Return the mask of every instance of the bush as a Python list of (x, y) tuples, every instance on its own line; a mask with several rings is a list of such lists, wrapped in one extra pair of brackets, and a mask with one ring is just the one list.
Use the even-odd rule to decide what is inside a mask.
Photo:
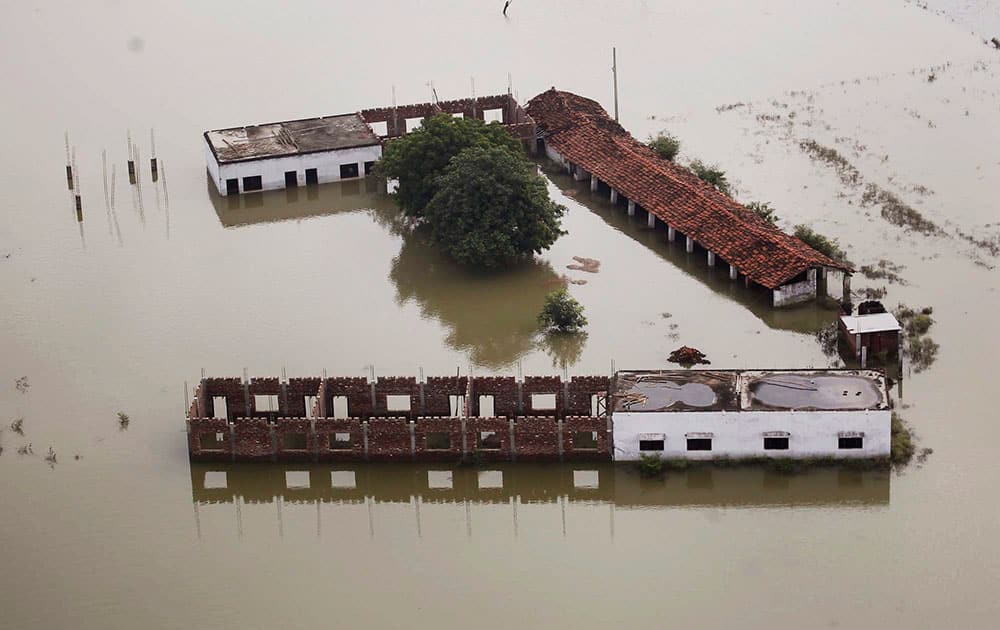
[(560, 219), (566, 209), (550, 199), (545, 181), (536, 173), (534, 166), (523, 157), (503, 147), (474, 147), (463, 151), (453, 158), (442, 176), (436, 179), (437, 191), (424, 210), (424, 220), (430, 227), (432, 240), (452, 258), (462, 264), (491, 268), (507, 266), (549, 248), (563, 232), (560, 228)]
[(746, 208), (753, 212), (762, 219), (775, 226), (779, 218), (775, 213), (774, 209), (766, 202), (755, 202), (747, 203)]
[(914, 336), (924, 335), (929, 329), (933, 322), (933, 320), (929, 315), (922, 313), (916, 315), (906, 323), (907, 334)]
[(538, 318), (539, 322), (547, 329), (554, 329), (565, 332), (573, 332), (587, 325), (587, 320), (583, 313), (583, 306), (568, 294), (565, 288), (547, 295), (543, 309)]
[(638, 466), (641, 476), (650, 478), (662, 476), (665, 468), (665, 462), (659, 455), (644, 453), (640, 453), (640, 458)]
[(725, 194), (730, 194), (730, 186), (724, 171), (719, 169), (717, 165), (707, 166), (698, 159), (690, 163), (689, 167), (699, 178), (715, 187), (716, 189)]
[(660, 132), (656, 137), (650, 137), (646, 144), (659, 158), (672, 162), (679, 152), (680, 146), (680, 141), (674, 136), (664, 132)]
[(814, 249), (834, 260), (845, 263), (848, 262), (846, 252), (840, 248), (839, 243), (836, 239), (831, 239), (814, 231), (806, 225), (796, 225), (794, 231), (794, 235), (801, 240)]
[(903, 420), (893, 411), (891, 418), (891, 445), (890, 458), (892, 463), (898, 466), (902, 466), (908, 464), (914, 455), (915, 449), (910, 431)]

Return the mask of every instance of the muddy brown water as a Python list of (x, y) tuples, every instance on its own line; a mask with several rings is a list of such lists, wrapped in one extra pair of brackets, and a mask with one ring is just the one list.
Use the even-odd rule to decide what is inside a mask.
[[(1000, 611), (995, 400), (997, 260), (959, 235), (997, 236), (996, 182), (1000, 180), (1000, 57), (967, 29), (981, 6), (995, 21), (996, 3), (934, 2), (956, 20), (906, 2), (577, 2), (513, 3), (505, 21), (500, 4), (433, 1), (418, 3), (89, 3), (9, 4), (0, 25), (5, 150), (0, 158), (0, 427), (23, 416), (23, 437), (8, 428), (0, 434), (0, 628), (305, 627), (599, 627), (628, 624), (691, 626), (992, 627)], [(698, 157), (727, 169), (739, 199), (771, 201), (786, 228), (801, 222), (838, 239), (858, 265), (891, 259), (909, 284), (889, 286), (887, 302), (934, 307), (931, 335), (942, 347), (934, 365), (903, 380), (902, 412), (934, 455), (900, 474), (828, 469), (790, 478), (755, 469), (693, 470), (653, 482), (609, 466), (536, 466), (449, 470), (421, 467), (207, 467), (188, 464), (183, 431), (184, 382), (210, 374), (343, 374), (490, 373), (606, 373), (612, 368), (665, 368), (668, 353), (683, 343), (701, 349), (717, 368), (810, 367), (831, 364), (812, 334), (835, 316), (822, 306), (772, 312), (757, 293), (731, 284), (725, 275), (562, 176), (552, 175), (552, 193), (567, 206), (566, 235), (544, 256), (508, 273), (485, 276), (457, 270), (406, 231), (388, 201), (364, 182), (228, 202), (207, 191), (201, 132), (209, 128), (348, 111), (376, 105), (427, 100), (430, 80), (442, 99), (461, 96), (505, 91), (508, 71), (521, 101), (553, 85), (596, 98), (611, 109), (610, 46), (618, 46), (621, 121), (639, 138), (666, 128), (683, 139), (681, 161)], [(892, 191), (945, 230), (945, 236), (918, 235), (887, 223), (833, 172), (798, 149), (806, 138), (838, 149), (871, 182)], [(533, 326), (543, 295), (565, 275), (588, 283), (569, 287), (587, 309), (588, 335), (570, 342), (540, 338)], [(64, 130), (75, 150), (83, 207), (81, 224), (66, 187)], [(127, 185), (125, 154), (127, 129), (140, 148), (141, 193)], [(105, 207), (101, 149), (115, 169), (114, 211)], [(163, 165), (156, 186), (149, 179), (150, 127)], [(602, 261), (596, 275), (567, 269), (576, 255)], [(885, 284), (855, 278), (855, 289)], [(132, 420), (120, 431), (117, 411)]]

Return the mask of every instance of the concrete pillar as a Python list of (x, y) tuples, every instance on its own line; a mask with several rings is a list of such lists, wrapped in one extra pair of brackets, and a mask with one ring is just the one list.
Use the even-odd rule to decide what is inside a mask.
[(560, 417), (557, 422), (557, 449), (559, 460), (561, 463), (564, 459), (563, 436), (563, 421)]
[(592, 192), (596, 192), (598, 189), (598, 185), (599, 181), (597, 177), (595, 175), (591, 174), (590, 188)]
[(652, 213), (648, 213), (647, 222), (648, 227), (652, 229), (653, 228), (655, 228), (656, 217)]
[(668, 241), (672, 242), (675, 241), (676, 237), (676, 230), (672, 226), (668, 226)]
[(416, 460), (416, 450), (415, 427), (414, 422), (415, 421), (411, 420), (407, 423), (409, 435), (410, 447), (411, 459)]
[(635, 203), (633, 200), (629, 200), (628, 203), (628, 216), (635, 216)]
[(612, 188), (610, 192), (610, 202), (613, 204), (617, 204), (618, 198), (618, 191), (613, 188)]
[(842, 301), (851, 301), (851, 275), (845, 272), (842, 272), (843, 280), (843, 288)]
[(509, 419), (509, 439), (510, 459), (513, 463), (517, 461), (517, 449), (515, 439), (515, 423), (514, 419)]
[(738, 273), (738, 272), (735, 266), (730, 263), (729, 266), (729, 278), (734, 281), (737, 279)]
[(714, 252), (708, 251), (707, 257), (708, 259), (708, 266), (710, 267), (714, 267), (715, 265), (715, 256)]
[(686, 245), (685, 245), (687, 254), (688, 253), (692, 253), (694, 249), (694, 240), (689, 236), (687, 236), (686, 239)]

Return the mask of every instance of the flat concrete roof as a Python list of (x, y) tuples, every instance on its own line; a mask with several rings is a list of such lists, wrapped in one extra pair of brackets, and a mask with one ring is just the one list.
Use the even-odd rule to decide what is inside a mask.
[(843, 315), (840, 318), (849, 334), (862, 334), (878, 332), (886, 332), (899, 331), (901, 328), (895, 317), (890, 313), (874, 313), (876, 314), (858, 315)]
[(203, 134), (219, 164), (274, 158), (366, 146), (378, 145), (381, 141), (357, 113), (304, 119), (208, 131)]
[(697, 370), (623, 371), (617, 373), (614, 388), (612, 412), (742, 411), (836, 411), (889, 409), (889, 403), (884, 374), (875, 370), (832, 370)]
[(697, 410), (701, 411), (738, 410), (737, 384), (740, 373), (733, 371), (691, 370), (618, 372), (616, 376), (613, 412), (655, 412)]

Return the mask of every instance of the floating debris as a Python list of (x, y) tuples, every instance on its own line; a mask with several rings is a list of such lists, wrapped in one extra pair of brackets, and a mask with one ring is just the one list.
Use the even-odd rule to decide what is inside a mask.
[(568, 270), (569, 269), (584, 271), (590, 273), (598, 273), (601, 264), (599, 260), (577, 256), (573, 256), (573, 260), (575, 260), (576, 264), (567, 265)]
[(18, 455), (25, 455), (34, 454), (33, 449), (31, 443), (20, 446), (17, 450)]
[(687, 366), (698, 364), (710, 364), (710, 361), (706, 359), (706, 355), (697, 349), (685, 346), (682, 346), (670, 354), (668, 361)]
[(30, 387), (27, 376), (23, 376), (15, 380), (15, 385), (18, 392), (25, 393)]
[(22, 416), (13, 421), (10, 425), (10, 429), (15, 433), (22, 436), (24, 435), (23, 430), (23, 424), (24, 420)]
[(50, 466), (54, 466), (57, 462), (57, 457), (52, 447), (49, 447), (48, 452), (44, 459)]
[(124, 430), (128, 428), (130, 421), (130, 417), (125, 413), (120, 411), (116, 414), (119, 422), (119, 429)]

